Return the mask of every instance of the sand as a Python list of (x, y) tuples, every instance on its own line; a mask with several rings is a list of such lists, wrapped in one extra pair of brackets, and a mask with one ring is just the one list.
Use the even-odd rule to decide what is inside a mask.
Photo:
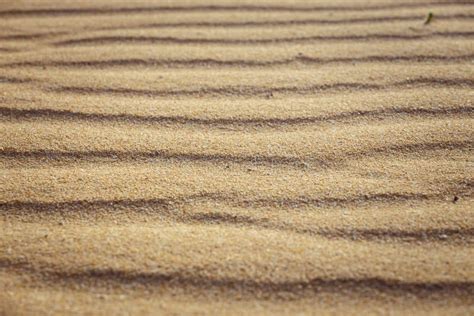
[[(157, 1), (143, 0), (126, 3), (118, 0), (89, 2), (49, 0), (1, 1), (0, 10), (0, 315), (262, 314), (366, 314), (466, 315), (474, 313), (474, 140), (474, 33), (474, 3), (467, 1), (324, 0), (312, 1)], [(434, 16), (428, 25), (423, 23), (430, 11)]]

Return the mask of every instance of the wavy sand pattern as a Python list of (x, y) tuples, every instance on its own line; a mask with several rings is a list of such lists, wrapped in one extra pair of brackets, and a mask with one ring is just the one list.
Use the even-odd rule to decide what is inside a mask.
[[(0, 4), (0, 232), (0, 315), (89, 314), (387, 314), (474, 314), (474, 159), (474, 45), (474, 1), (317, 0), (223, 1), (115, 1), (4, 0)], [(423, 24), (429, 11), (435, 15), (429, 24)]]

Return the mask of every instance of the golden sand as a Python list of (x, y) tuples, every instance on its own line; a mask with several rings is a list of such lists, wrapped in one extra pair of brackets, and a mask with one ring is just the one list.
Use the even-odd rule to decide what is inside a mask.
[[(466, 315), (474, 313), (474, 197), (473, 193), (474, 85), (474, 4), (469, 1), (322, 0), (314, 1), (185, 1), (96, 1), (92, 3), (53, 0), (1, 1), (0, 10), (0, 315), (119, 314), (367, 314)], [(423, 24), (429, 12), (434, 14), (429, 24)]]

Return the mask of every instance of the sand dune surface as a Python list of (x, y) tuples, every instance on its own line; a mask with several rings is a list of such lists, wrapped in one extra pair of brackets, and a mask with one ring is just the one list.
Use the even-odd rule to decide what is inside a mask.
[(225, 314), (266, 315), (321, 314), (468, 315), (474, 313), (474, 43), (474, 1), (319, 0), (315, 1), (268, 0), (138, 1), (2, 0), (0, 6), (0, 315), (88, 315)]

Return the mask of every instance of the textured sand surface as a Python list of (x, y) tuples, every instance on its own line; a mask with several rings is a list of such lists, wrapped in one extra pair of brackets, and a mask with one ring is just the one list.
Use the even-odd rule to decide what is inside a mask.
[[(474, 1), (319, 0), (315, 1), (270, 0), (136, 1), (0, 0), (0, 315), (42, 315), (237, 314), (337, 314), (468, 315), (474, 313)], [(423, 24), (429, 12), (435, 15), (429, 24)]]

